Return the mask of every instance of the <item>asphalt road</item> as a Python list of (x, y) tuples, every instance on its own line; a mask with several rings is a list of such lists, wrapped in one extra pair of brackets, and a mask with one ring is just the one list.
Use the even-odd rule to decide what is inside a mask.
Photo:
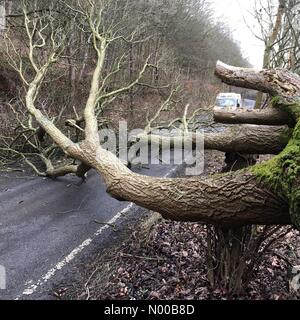
[[(4, 175), (0, 176), (0, 277), (1, 275), (1, 266), (5, 268), (6, 280), (6, 290), (0, 290), (0, 299), (48, 299), (47, 287), (51, 287), (51, 282), (55, 279), (62, 279), (71, 272), (69, 266), (77, 259), (84, 255), (88, 255), (91, 247), (97, 245), (98, 251), (103, 241), (111, 241), (111, 225), (119, 223), (127, 213), (138, 210), (136, 206), (112, 199), (106, 192), (105, 187), (100, 178), (95, 172), (90, 172), (87, 182), (79, 185), (77, 177), (69, 177), (61, 178), (55, 181), (40, 178), (8, 176)], [(160, 166), (135, 170), (141, 173), (154, 176), (164, 176), (175, 171), (173, 166)]]

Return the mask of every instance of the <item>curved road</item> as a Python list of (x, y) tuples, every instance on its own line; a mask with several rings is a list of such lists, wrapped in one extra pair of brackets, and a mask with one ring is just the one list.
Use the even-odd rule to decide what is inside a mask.
[[(0, 299), (45, 299), (49, 298), (47, 291), (54, 278), (62, 279), (71, 272), (69, 266), (82, 256), (87, 255), (92, 246), (97, 246), (97, 251), (105, 241), (113, 241), (112, 225), (122, 223), (125, 215), (139, 210), (133, 205), (115, 200), (106, 194), (105, 187), (100, 178), (95, 172), (90, 172), (87, 182), (79, 185), (79, 180), (75, 177), (66, 177), (54, 181), (40, 178), (0, 175), (0, 277), (5, 267), (6, 281), (6, 290), (0, 290)], [(173, 166), (151, 166), (150, 169), (137, 169), (136, 171), (147, 175), (158, 176), (172, 175), (176, 170)], [(4, 281), (0, 279), (0, 288)]]

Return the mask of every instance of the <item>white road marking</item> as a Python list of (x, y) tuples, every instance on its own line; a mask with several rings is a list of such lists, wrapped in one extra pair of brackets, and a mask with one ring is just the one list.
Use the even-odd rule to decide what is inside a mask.
[[(26, 282), (25, 286), (30, 285), (15, 299), (18, 300), (23, 296), (29, 296), (35, 293), (37, 289), (48, 282), (56, 273), (67, 265), (95, 240), (99, 236), (107, 229), (112, 225), (125, 214), (129, 212), (136, 204), (132, 203), (125, 208), (121, 211), (116, 214), (111, 220), (107, 222), (107, 224), (98, 229), (91, 238), (86, 239), (83, 243), (76, 248), (68, 255), (64, 259), (59, 262), (36, 282), (36, 283), (32, 280)], [(177, 168), (173, 168), (169, 173), (164, 176), (164, 178), (170, 177), (175, 171), (176, 173)]]

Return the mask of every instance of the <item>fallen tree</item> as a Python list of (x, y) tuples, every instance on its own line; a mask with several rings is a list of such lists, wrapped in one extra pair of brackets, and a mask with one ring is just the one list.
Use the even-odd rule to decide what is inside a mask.
[[(272, 96), (272, 102), (269, 109), (258, 112), (221, 113), (215, 115), (219, 122), (235, 124), (220, 132), (204, 134), (204, 148), (226, 152), (227, 173), (206, 177), (196, 177), (171, 179), (148, 177), (131, 172), (126, 163), (101, 146), (102, 139), (98, 134), (104, 119), (101, 112), (105, 106), (113, 104), (118, 94), (129, 94), (133, 87), (144, 84), (143, 77), (146, 70), (155, 68), (147, 58), (134, 79), (124, 80), (123, 86), (112, 88), (108, 80), (122, 69), (122, 58), (116, 59), (109, 73), (105, 73), (105, 63), (115, 41), (123, 41), (132, 45), (135, 32), (128, 38), (118, 34), (119, 28), (106, 29), (102, 25), (102, 17), (106, 2), (93, 0), (80, 2), (68, 9), (75, 13), (82, 29), (88, 34), (94, 50), (95, 64), (87, 100), (83, 110), (70, 107), (74, 113), (59, 121), (48, 116), (47, 111), (39, 102), (44, 98), (41, 90), (47, 83), (49, 73), (56, 65), (58, 69), (64, 64), (65, 42), (69, 37), (67, 25), (62, 28), (55, 27), (53, 14), (32, 17), (27, 11), (26, 2), (23, 9), (24, 29), (27, 34), (27, 57), (23, 61), (12, 41), (7, 41), (8, 55), (12, 65), (19, 73), (24, 85), (24, 97), (21, 101), (26, 117), (20, 119), (15, 112), (19, 126), (15, 138), (8, 139), (7, 151), (16, 153), (40, 175), (53, 178), (72, 173), (85, 180), (87, 171), (94, 169), (101, 175), (111, 196), (121, 201), (129, 201), (162, 214), (166, 219), (204, 223), (206, 232), (207, 269), (208, 279), (212, 288), (225, 288), (229, 294), (239, 293), (252, 278), (254, 270), (259, 264), (260, 256), (272, 246), (276, 239), (287, 234), (292, 229), (281, 226), (292, 225), (299, 227), (299, 183), (298, 176), (300, 143), (299, 126), (299, 103), (300, 77), (283, 69), (257, 70), (234, 67), (218, 62), (215, 75), (228, 84), (259, 90)], [(155, 135), (155, 128), (162, 112), (168, 111), (173, 92), (149, 121), (151, 111), (147, 116), (147, 127), (138, 138), (148, 144), (163, 144), (179, 145), (178, 141), (187, 140), (196, 146), (198, 132), (189, 132), (197, 128), (198, 110), (188, 119), (188, 105), (182, 119), (173, 120), (167, 127), (180, 127), (180, 136), (170, 137)], [(271, 161), (250, 167), (257, 159), (250, 154), (276, 154)], [(54, 168), (53, 150), (65, 154), (62, 167)], [(43, 173), (29, 160), (32, 155), (41, 159), (47, 169)], [(30, 146), (25, 153), (24, 142)], [(231, 172), (239, 168), (243, 170)]]
[[(208, 150), (217, 150), (223, 152), (233, 152), (253, 154), (277, 154), (283, 150), (291, 137), (292, 131), (286, 126), (268, 126), (246, 125), (236, 125), (228, 128), (225, 131), (213, 133), (204, 133), (204, 147)], [(142, 134), (138, 136), (140, 142), (155, 145), (161, 145), (169, 143), (172, 148), (181, 144), (179, 142), (192, 143), (195, 148), (197, 140), (197, 135), (201, 136), (203, 133), (192, 133), (188, 132), (183, 135), (177, 135), (172, 137), (168, 137), (151, 134), (150, 135)]]
[(257, 89), (272, 96), (273, 108), (278, 108), (287, 114), (296, 123), (294, 128), (292, 137), (284, 150), (272, 160), (256, 166), (249, 170), (255, 177), (259, 185), (266, 187), (288, 203), (290, 216), (293, 223), (299, 228), (300, 226), (300, 212), (299, 201), (300, 197), (298, 180), (299, 168), (300, 134), (299, 136), (300, 118), (299, 108), (300, 102), (300, 77), (296, 74), (290, 72), (284, 69), (268, 69), (257, 71), (258, 70), (238, 68), (226, 65), (218, 61), (216, 69), (216, 75), (226, 83), (251, 89)]
[[(36, 100), (41, 86), (46, 78), (49, 68), (55, 64), (59, 58), (63, 44), (57, 35), (55, 30), (51, 30), (51, 52), (43, 65), (36, 61), (39, 50), (45, 42), (41, 32), (38, 39), (34, 38), (29, 26), (32, 22), (24, 9), (25, 23), (29, 44), (29, 59), (34, 75), (30, 80), (20, 67), (19, 72), (27, 87), (25, 101), (26, 109), (39, 125), (63, 151), (67, 156), (82, 162), (87, 169), (93, 168), (102, 176), (110, 194), (117, 199), (133, 202), (141, 206), (160, 213), (167, 219), (186, 221), (194, 221), (232, 227), (255, 224), (272, 225), (276, 224), (280, 225), (293, 224), (300, 227), (300, 191), (298, 182), (300, 145), (299, 123), (300, 109), (300, 77), (285, 70), (277, 69), (256, 71), (258, 70), (231, 67), (220, 62), (216, 66), (216, 75), (228, 84), (261, 91), (270, 94), (273, 98), (273, 107), (285, 112), (297, 124), (291, 131), (285, 127), (243, 126), (228, 134), (206, 135), (206, 146), (224, 151), (251, 151), (257, 153), (280, 153), (274, 159), (247, 169), (204, 179), (200, 177), (173, 179), (147, 177), (134, 173), (114, 155), (100, 146), (96, 108), (100, 104), (113, 96), (116, 92), (101, 92), (103, 75), (103, 67), (108, 48), (112, 40), (109, 36), (101, 31), (100, 17), (95, 6), (91, 1), (89, 12), (82, 12), (89, 23), (97, 60), (92, 78), (91, 86), (84, 112), (84, 140), (75, 143), (66, 135), (36, 107)], [(60, 173), (66, 174), (69, 170), (60, 169)], [(71, 167), (69, 171), (77, 172), (77, 168)], [(116, 91), (126, 92), (127, 87)]]
[(292, 127), (296, 124), (287, 113), (281, 110), (270, 107), (266, 109), (260, 110), (254, 110), (250, 111), (246, 110), (228, 111), (214, 111), (214, 120), (217, 122), (227, 124), (244, 124), (267, 125), (273, 126), (288, 125)]

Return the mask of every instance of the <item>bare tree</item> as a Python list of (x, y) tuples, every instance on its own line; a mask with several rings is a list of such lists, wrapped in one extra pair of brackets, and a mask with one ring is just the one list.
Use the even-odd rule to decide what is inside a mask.
[[(300, 3), (295, 0), (269, 0), (265, 2), (256, 1), (253, 13), (253, 16), (259, 26), (259, 32), (255, 36), (264, 43), (265, 47), (263, 61), (263, 68), (275, 68), (282, 67), (296, 72), (298, 70), (299, 62), (299, 39), (300, 31), (297, 20), (298, 16), (297, 9)], [(263, 101), (263, 96), (260, 92), (257, 97), (256, 108), (260, 108)]]

